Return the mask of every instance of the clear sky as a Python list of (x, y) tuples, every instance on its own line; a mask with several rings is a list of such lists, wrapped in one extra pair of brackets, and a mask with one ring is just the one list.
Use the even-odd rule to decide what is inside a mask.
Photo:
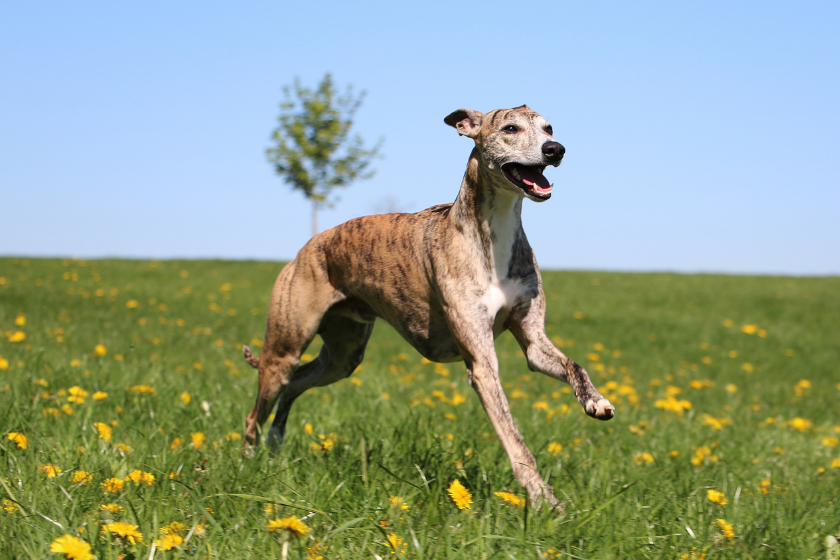
[(0, 16), (0, 255), (172, 258), (291, 259), (310, 236), (308, 203), (276, 176), (265, 158), (283, 87), (298, 76), (311, 87), (328, 71), (339, 85), (352, 84), (368, 93), (355, 127), (369, 143), (386, 138), (375, 178), (343, 190), (337, 208), (320, 213), (322, 230), (356, 216), (392, 208), (411, 212), (455, 198), (472, 143), (441, 122), (448, 113), (462, 107), (484, 111), (526, 103), (545, 116), (568, 151), (562, 165), (545, 173), (556, 186), (550, 202), (524, 204), (524, 226), (542, 268), (838, 275), (840, 266), (840, 2), (710, 1), (698, 2), (204, 2), (2, 2)]

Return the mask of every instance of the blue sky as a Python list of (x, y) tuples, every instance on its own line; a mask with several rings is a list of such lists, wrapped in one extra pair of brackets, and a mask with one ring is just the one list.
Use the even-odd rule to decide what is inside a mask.
[(550, 202), (524, 204), (524, 226), (542, 268), (793, 274), (839, 274), (840, 263), (840, 4), (833, 2), (458, 2), (392, 3), (142, 2), (5, 2), (0, 7), (0, 224), (0, 255), (171, 258), (291, 259), (309, 237), (309, 205), (274, 174), (263, 154), (275, 124), (282, 88), (297, 76), (310, 86), (331, 71), (337, 83), (368, 91), (355, 128), (369, 143), (386, 138), (375, 178), (343, 190), (337, 207), (320, 214), (321, 229), (390, 207), (409, 212), (455, 199), (471, 145), (441, 121), (450, 111), (463, 107), (484, 111), (526, 103), (549, 119), (568, 152), (561, 167), (546, 172), (556, 189)]

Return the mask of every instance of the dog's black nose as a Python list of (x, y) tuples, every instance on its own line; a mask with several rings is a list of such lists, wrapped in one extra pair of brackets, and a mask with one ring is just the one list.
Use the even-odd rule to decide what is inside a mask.
[(542, 153), (548, 158), (552, 160), (561, 160), (565, 153), (565, 149), (562, 145), (557, 142), (551, 141), (547, 141), (542, 146)]

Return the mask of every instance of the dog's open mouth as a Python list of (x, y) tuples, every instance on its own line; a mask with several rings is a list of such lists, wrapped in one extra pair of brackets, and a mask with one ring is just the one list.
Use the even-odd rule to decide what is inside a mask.
[(512, 183), (524, 191), (525, 194), (540, 199), (546, 199), (550, 198), (553, 185), (549, 184), (548, 180), (544, 177), (543, 172), (546, 166), (529, 166), (516, 163), (507, 163), (502, 166), (502, 170), (506, 178)]

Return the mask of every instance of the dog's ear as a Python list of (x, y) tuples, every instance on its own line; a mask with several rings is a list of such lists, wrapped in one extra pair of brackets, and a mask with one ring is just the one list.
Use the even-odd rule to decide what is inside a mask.
[(484, 114), (480, 112), (467, 109), (460, 109), (447, 116), (444, 120), (446, 124), (456, 128), (459, 134), (471, 138), (476, 138), (479, 132)]

